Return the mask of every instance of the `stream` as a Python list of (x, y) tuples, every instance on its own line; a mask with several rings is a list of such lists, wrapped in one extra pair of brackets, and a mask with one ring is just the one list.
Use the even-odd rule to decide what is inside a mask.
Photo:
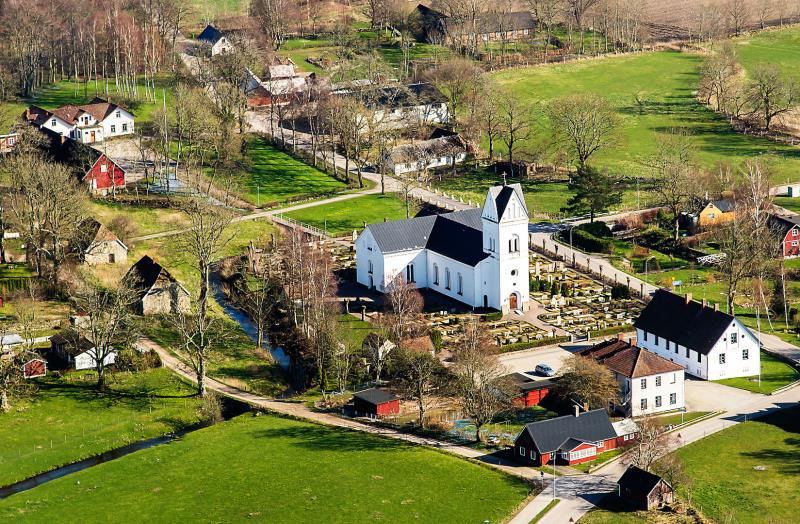
[[(188, 434), (208, 426), (204, 425), (196, 425), (176, 432), (136, 442), (69, 464), (36, 475), (4, 487), (0, 487), (0, 501), (10, 496), (27, 491), (46, 483), (66, 476), (125, 456), (136, 452), (172, 442), (179, 439)], [(250, 406), (243, 402), (225, 397), (221, 397), (223, 421), (250, 411)]]
[[(215, 300), (220, 304), (226, 314), (238, 323), (246, 334), (254, 341), (258, 341), (258, 332), (257, 328), (248, 316), (243, 312), (234, 306), (228, 299), (222, 288), (222, 283), (217, 273), (213, 272), (210, 279), (211, 286), (213, 290)], [(290, 365), (290, 359), (281, 347), (273, 348), (265, 345), (264, 349), (267, 349), (278, 364), (284, 369), (289, 369)]]

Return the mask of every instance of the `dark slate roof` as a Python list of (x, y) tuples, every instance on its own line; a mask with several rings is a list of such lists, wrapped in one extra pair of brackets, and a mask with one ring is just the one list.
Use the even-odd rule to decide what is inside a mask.
[(365, 104), (383, 107), (395, 108), (414, 107), (423, 105), (442, 104), (447, 102), (447, 97), (433, 85), (429, 83), (417, 83), (406, 85), (384, 87), (376, 89), (369, 89), (356, 93), (356, 96), (360, 97)]
[(490, 189), (491, 192), (496, 204), (498, 214), (496, 215), (501, 218), (511, 199), (511, 196), (516, 192), (521, 202), (526, 213), (528, 213), (527, 205), (523, 193), (521, 185), (517, 183), (500, 186), (496, 186)]
[(373, 224), (367, 227), (383, 254), (426, 248), (454, 260), (473, 266), (488, 256), (483, 250), (481, 208), (438, 215), (421, 217), (404, 220)]
[(135, 288), (137, 295), (140, 299), (146, 295), (158, 280), (160, 278), (164, 278), (171, 282), (177, 282), (169, 273), (169, 272), (147, 255), (145, 255), (135, 264), (131, 267), (125, 277), (125, 279), (132, 279), (128, 282)]
[(563, 443), (561, 445), (559, 449), (564, 452), (569, 452), (581, 445), (591, 441), (582, 440), (584, 439), (569, 438)]
[(385, 390), (376, 388), (369, 389), (354, 393), (353, 397), (374, 405), (378, 405), (396, 400), (398, 400), (397, 396)]
[(548, 379), (536, 380), (522, 373), (514, 373), (506, 376), (520, 391), (525, 392), (545, 388), (553, 387), (553, 381)]
[(768, 218), (768, 225), (771, 229), (775, 230), (785, 237), (787, 233), (796, 227), (800, 227), (800, 215), (793, 215), (789, 216), (770, 214)]
[(75, 356), (90, 350), (94, 348), (94, 344), (85, 337), (70, 328), (54, 335), (50, 338), (51, 344), (58, 346), (62, 346), (65, 351), (70, 355)]
[(209, 23), (197, 38), (198, 40), (208, 42), (213, 45), (221, 39), (223, 35), (223, 32), (215, 27)]
[(620, 487), (633, 493), (644, 497), (648, 496), (658, 484), (663, 479), (657, 475), (646, 471), (636, 466), (631, 465), (620, 478), (617, 483)]
[(726, 213), (734, 210), (734, 202), (730, 199), (719, 199), (709, 202), (722, 211)]
[(717, 311), (696, 301), (688, 301), (682, 296), (677, 295), (666, 290), (660, 289), (655, 292), (652, 299), (636, 321), (634, 327), (707, 355), (735, 318), (728, 314), (721, 311)]
[(578, 416), (569, 415), (527, 424), (523, 430), (530, 436), (540, 453), (548, 453), (558, 450), (571, 439), (590, 442), (598, 442), (617, 437), (616, 433), (607, 414), (603, 408), (582, 413)]

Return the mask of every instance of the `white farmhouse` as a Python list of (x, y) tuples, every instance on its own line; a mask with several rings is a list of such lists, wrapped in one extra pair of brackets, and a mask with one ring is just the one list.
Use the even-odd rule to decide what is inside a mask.
[(616, 404), (616, 408), (627, 416), (635, 417), (680, 409), (684, 408), (684, 371), (683, 367), (654, 353), (642, 349), (623, 340), (614, 339), (602, 342), (581, 352), (581, 355), (593, 358), (610, 370), (619, 384), (620, 390), (620, 397)]
[[(99, 356), (93, 343), (73, 330), (68, 329), (51, 337), (51, 349), (48, 363), (58, 368), (81, 370), (86, 369), (94, 369), (97, 365)], [(103, 356), (103, 365), (110, 365), (115, 363), (117, 356), (117, 350), (111, 349)]]
[(235, 48), (228, 33), (217, 28), (213, 24), (208, 24), (200, 34), (197, 39), (201, 42), (207, 43), (210, 47), (212, 57), (213, 56), (230, 52)]
[(88, 144), (100, 142), (107, 138), (130, 135), (134, 133), (134, 117), (132, 113), (117, 105), (100, 98), (96, 98), (87, 104), (78, 106), (70, 104), (51, 111), (34, 106), (27, 109), (24, 116), (27, 121), (39, 127), (84, 144)]
[(386, 170), (396, 175), (411, 172), (421, 172), (431, 169), (448, 167), (452, 168), (466, 160), (468, 151), (465, 142), (458, 134), (451, 135), (397, 146), (388, 151), (382, 159)]
[[(374, 117), (370, 120), (379, 128), (385, 130), (401, 129), (417, 125), (436, 125), (448, 123), (450, 119), (447, 97), (433, 85), (428, 83), (416, 83), (407, 85), (398, 85), (376, 88), (369, 84), (350, 86), (332, 92), (336, 95), (357, 97), (365, 106), (373, 109)], [(362, 127), (366, 127), (370, 124), (364, 123)]]
[(665, 290), (658, 290), (633, 326), (637, 329), (637, 344), (641, 347), (655, 353), (680, 365), (691, 375), (708, 380), (753, 376), (760, 373), (760, 344), (757, 338), (736, 318), (713, 307), (692, 300), (691, 294), (687, 294), (685, 298)]
[(528, 211), (520, 184), (490, 187), (483, 208), (369, 225), (356, 240), (357, 282), (384, 293), (398, 275), (418, 288), (429, 288), (473, 307), (493, 308), (507, 312), (511, 310), (527, 310), (529, 305)]

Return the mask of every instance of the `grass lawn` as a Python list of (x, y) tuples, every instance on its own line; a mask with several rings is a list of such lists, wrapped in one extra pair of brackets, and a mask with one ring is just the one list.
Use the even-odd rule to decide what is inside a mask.
[[(391, 220), (398, 220), (406, 218), (405, 202), (399, 195), (388, 193), (386, 195), (372, 194), (289, 212), (286, 216), (293, 219), (318, 228), (327, 230), (330, 235), (341, 236), (350, 234), (355, 230), (361, 231), (364, 227), (364, 223), (368, 224), (382, 222), (386, 219)], [(413, 218), (416, 212), (412, 203), (410, 213)]]
[[(700, 509), (705, 516), (716, 522), (735, 522), (741, 524), (771, 522), (797, 522), (797, 494), (800, 489), (800, 408), (785, 409), (755, 421), (748, 421), (717, 433), (687, 446), (678, 451), (678, 455), (683, 459), (687, 472), (692, 478), (692, 503)], [(754, 470), (755, 466), (764, 466), (764, 471)]]
[[(222, 328), (214, 330), (218, 337), (221, 331), (223, 335), (212, 345), (208, 365), (208, 374), (230, 385), (249, 392), (257, 393), (263, 396), (275, 397), (286, 389), (286, 383), (283, 371), (273, 360), (267, 351), (258, 348), (256, 343), (242, 330), (238, 324), (226, 318)], [(175, 352), (178, 351), (179, 339), (174, 327), (166, 321), (155, 319), (148, 319), (140, 326), (144, 333), (158, 344)]]
[[(567, 183), (553, 182), (536, 182), (524, 179), (522, 180), (512, 179), (511, 182), (519, 182), (522, 186), (529, 211), (537, 218), (562, 216), (561, 208), (565, 206), (572, 193), (567, 187)], [(440, 181), (433, 179), (430, 184), (447, 193), (462, 197), (466, 201), (483, 203), (489, 186), (502, 184), (503, 180), (501, 175), (497, 175), (484, 171), (460, 174), (455, 177), (447, 177)], [(622, 202), (618, 209), (633, 209), (637, 207), (637, 191), (624, 191)], [(650, 195), (646, 192), (642, 192), (640, 204), (645, 207), (650, 201)]]
[(64, 80), (60, 82), (40, 88), (31, 99), (30, 103), (46, 109), (53, 109), (68, 104), (83, 104), (88, 102), (96, 96), (104, 98), (108, 97), (114, 102), (120, 103), (134, 114), (137, 123), (147, 123), (152, 122), (154, 109), (162, 106), (165, 95), (168, 108), (171, 106), (172, 88), (164, 74), (156, 82), (157, 103), (144, 100), (144, 84), (138, 86), (139, 96), (138, 100), (123, 99), (121, 94), (117, 92), (113, 79), (109, 79), (109, 95), (105, 95), (105, 85), (103, 80), (89, 82), (73, 81)]
[(164, 434), (197, 422), (196, 406), (200, 403), (192, 396), (195, 391), (164, 368), (135, 374), (119, 373), (109, 376), (110, 392), (100, 395), (94, 390), (95, 374), (90, 372), (71, 373), (60, 379), (50, 376), (38, 380), (39, 390), (35, 396), (12, 407), (12, 411), (0, 415), (0, 484), (4, 486), (58, 466), (74, 462), (137, 441)]
[(202, 22), (209, 20), (218, 20), (233, 16), (245, 15), (249, 4), (249, 0), (191, 0), (188, 3), (192, 9), (189, 17), (186, 23), (203, 25)]
[(178, 209), (166, 209), (124, 204), (107, 200), (92, 200), (89, 207), (91, 216), (106, 226), (116, 217), (123, 216), (128, 217), (136, 226), (132, 236), (142, 236), (186, 227), (189, 222), (185, 214)]
[(788, 384), (800, 379), (800, 375), (795, 368), (771, 355), (762, 351), (761, 354), (761, 380), (759, 385), (758, 376), (734, 378), (715, 381), (721, 384), (747, 390), (755, 393), (768, 394)]
[(82, 522), (106, 522), (111, 514), (120, 522), (256, 521), (278, 523), (314, 522), (345, 523), (374, 521), (435, 523), (444, 522), (500, 522), (529, 494), (529, 486), (521, 479), (436, 451), (390, 439), (266, 415), (259, 418), (247, 415), (189, 434), (180, 441), (142, 451), (47, 484), (31, 492), (0, 501), (0, 519), (33, 522), (57, 522), (66, 514), (81, 515)]
[(660, 416), (655, 419), (657, 423), (663, 426), (674, 425), (691, 422), (709, 414), (711, 412), (705, 412), (699, 411), (695, 412), (677, 413)]
[(240, 176), (239, 180), (242, 187), (240, 196), (245, 200), (257, 206), (272, 207), (294, 200), (324, 196), (347, 189), (347, 184), (268, 144), (266, 140), (259, 137), (254, 137), (247, 140), (247, 159), (249, 166)]
[(757, 64), (767, 63), (776, 65), (786, 73), (793, 76), (795, 81), (800, 81), (797, 65), (800, 60), (800, 28), (795, 26), (785, 28), (759, 32), (733, 39), (734, 44), (740, 63), (747, 71), (751, 71)]
[(27, 107), (27, 105), (21, 102), (5, 101), (0, 104), (0, 134), (4, 134), (8, 132), (12, 126), (20, 120), (21, 116)]
[(649, 522), (648, 516), (648, 512), (634, 510), (618, 497), (614, 495), (608, 495), (600, 500), (596, 507), (579, 519), (579, 523), (584, 524), (645, 524)]
[[(630, 262), (632, 270), (636, 273), (642, 273), (647, 269), (648, 271), (659, 270), (663, 270), (687, 266), (689, 262), (680, 258), (672, 257), (666, 254), (653, 249), (647, 249), (637, 250), (631, 242), (619, 240), (612, 240), (613, 255), (616, 259), (611, 261), (624, 270), (629, 268), (622, 268), (622, 262), (619, 258), (625, 258)], [(647, 262), (647, 268), (644, 267)]]
[(777, 197), (773, 200), (775, 204), (784, 208), (792, 212), (800, 214), (800, 198)]
[(595, 468), (622, 454), (626, 449), (622, 448), (619, 448), (600, 454), (597, 459), (587, 462), (571, 466), (570, 467), (579, 471), (586, 473)]
[[(616, 144), (594, 155), (593, 162), (600, 167), (606, 167), (625, 175), (644, 175), (648, 172), (641, 162), (656, 151), (657, 134), (676, 128), (691, 133), (699, 163), (707, 169), (713, 169), (718, 162), (740, 163), (747, 159), (773, 153), (773, 171), (777, 180), (800, 179), (800, 149), (733, 132), (725, 119), (714, 114), (694, 99), (693, 92), (697, 88), (700, 57), (694, 54), (663, 51), (544, 67), (516, 68), (497, 72), (493, 76), (499, 85), (508, 90), (521, 101), (526, 101), (537, 107), (552, 99), (573, 93), (588, 92), (607, 97), (622, 121)], [(549, 133), (542, 129), (536, 133), (530, 145), (542, 146), (549, 138)], [(633, 100), (637, 91), (649, 101), (640, 113)], [(544, 114), (537, 113), (538, 123), (546, 127)]]
[(344, 342), (355, 348), (361, 348), (363, 341), (367, 335), (373, 332), (379, 332), (382, 330), (369, 322), (363, 321), (352, 315), (346, 313), (339, 315), (337, 323), (337, 330)]

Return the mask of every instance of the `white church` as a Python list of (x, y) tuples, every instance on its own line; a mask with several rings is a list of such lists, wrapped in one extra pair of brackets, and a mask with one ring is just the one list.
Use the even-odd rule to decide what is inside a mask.
[(529, 309), (528, 211), (520, 184), (490, 187), (483, 208), (368, 225), (356, 241), (357, 282), (383, 293), (399, 273), (405, 281), (414, 283), (417, 288), (429, 288), (470, 306), (497, 309), (504, 312)]

